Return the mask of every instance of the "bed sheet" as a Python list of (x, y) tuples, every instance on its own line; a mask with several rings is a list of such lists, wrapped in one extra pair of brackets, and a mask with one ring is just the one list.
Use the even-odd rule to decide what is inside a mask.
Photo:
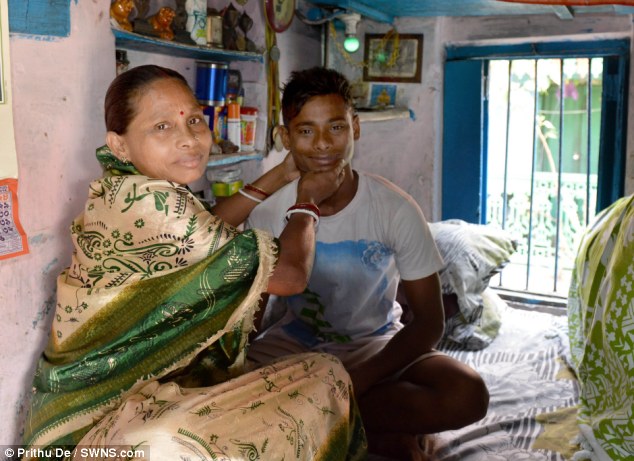
[(578, 384), (566, 362), (569, 352), (567, 316), (525, 310), (507, 306), (503, 309), (501, 327), (498, 337), (485, 349), (478, 351), (463, 351), (454, 346), (442, 346), (442, 350), (473, 367), (482, 375), (488, 386), (490, 394), (489, 414), (482, 420), (459, 430), (443, 432), (435, 436), (435, 451), (433, 459), (441, 461), (485, 461), (567, 460), (577, 453), (576, 459), (583, 459), (578, 445), (573, 441), (578, 435), (576, 415), (579, 396)]

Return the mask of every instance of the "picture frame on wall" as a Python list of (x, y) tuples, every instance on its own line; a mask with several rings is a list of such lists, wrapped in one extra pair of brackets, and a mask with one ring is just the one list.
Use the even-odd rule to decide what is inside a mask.
[(371, 83), (369, 107), (373, 108), (390, 108), (396, 106), (397, 88), (397, 84), (381, 83)]
[(421, 83), (423, 38), (423, 34), (401, 34), (390, 36), (379, 34), (365, 34), (364, 58), (365, 64), (363, 74), (363, 81), (390, 82)]

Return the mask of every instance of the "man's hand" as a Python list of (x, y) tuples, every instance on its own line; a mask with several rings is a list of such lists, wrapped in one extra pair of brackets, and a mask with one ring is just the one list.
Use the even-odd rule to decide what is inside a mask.
[(284, 178), (287, 183), (292, 181), (300, 176), (300, 172), (297, 168), (295, 164), (294, 159), (290, 151), (286, 156), (282, 163), (284, 171)]
[(347, 162), (341, 158), (332, 169), (318, 172), (313, 171), (304, 173), (299, 180), (297, 202), (311, 202), (318, 205), (336, 192), (343, 181), (345, 176), (344, 168)]

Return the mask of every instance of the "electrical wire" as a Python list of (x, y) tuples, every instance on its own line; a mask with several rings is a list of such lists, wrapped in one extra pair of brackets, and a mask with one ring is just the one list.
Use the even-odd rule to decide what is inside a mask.
[(295, 14), (300, 20), (306, 24), (311, 25), (321, 25), (326, 23), (335, 19), (339, 16), (346, 14), (347, 11), (343, 9), (336, 10), (329, 15), (316, 20), (311, 20), (306, 16), (298, 8), (295, 12)]
[[(383, 65), (384, 67), (389, 68), (393, 67), (397, 62), (399, 55), (399, 35), (395, 28), (388, 31), (382, 38), (377, 48), (380, 51), (384, 51), (389, 40), (392, 40), (392, 49), (389, 57)], [(373, 64), (372, 62), (358, 61), (353, 60), (349, 53), (344, 49), (342, 43), (337, 40), (337, 33), (334, 24), (330, 21), (329, 28), (330, 34), (333, 40), (334, 45), (347, 63), (355, 67), (368, 67)], [(372, 53), (368, 51), (368, 56), (372, 56)]]

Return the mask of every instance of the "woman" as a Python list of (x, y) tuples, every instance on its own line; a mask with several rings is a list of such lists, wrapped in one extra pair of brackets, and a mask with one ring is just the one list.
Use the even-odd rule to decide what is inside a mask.
[[(205, 172), (212, 140), (201, 109), (182, 75), (159, 66), (141, 66), (121, 74), (112, 83), (104, 99), (108, 144), (96, 152), (106, 174), (92, 183), (84, 211), (71, 225), (74, 248), (71, 264), (58, 278), (57, 308), (49, 344), (37, 366), (32, 403), (25, 436), (27, 446), (108, 447), (140, 447), (147, 459), (211, 458), (216, 459), (335, 459), (362, 456), (364, 441), (350, 391), (350, 379), (336, 358), (312, 354), (292, 357), (267, 368), (245, 373), (245, 348), (258, 301), (264, 292), (283, 295), (298, 293), (304, 290), (314, 255), (315, 225), (319, 218), (317, 205), (336, 190), (342, 178), (343, 165), (302, 178), (298, 187), (298, 203), (287, 211), (287, 228), (277, 241), (259, 230), (240, 233), (235, 229), (259, 201), (298, 175), (290, 158), (244, 190), (210, 210), (185, 187)], [(73, 456), (82, 459), (98, 459), (78, 449)]]

